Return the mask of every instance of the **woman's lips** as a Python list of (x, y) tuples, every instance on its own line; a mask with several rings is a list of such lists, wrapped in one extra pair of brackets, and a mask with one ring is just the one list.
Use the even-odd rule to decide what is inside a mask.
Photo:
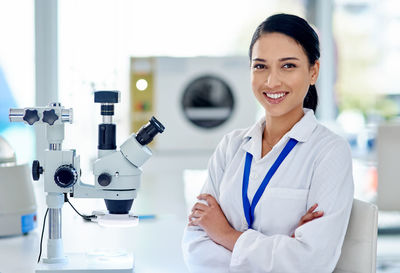
[(289, 92), (281, 91), (283, 92), (263, 92), (263, 94), (267, 101), (272, 104), (278, 104), (284, 100)]

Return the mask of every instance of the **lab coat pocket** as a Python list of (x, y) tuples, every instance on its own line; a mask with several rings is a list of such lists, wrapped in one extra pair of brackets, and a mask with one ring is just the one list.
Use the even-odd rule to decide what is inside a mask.
[(276, 187), (267, 188), (260, 201), (260, 217), (255, 216), (255, 219), (259, 218), (259, 229), (263, 234), (270, 235), (280, 234), (289, 235), (293, 232), (299, 222), (301, 217), (306, 213), (307, 200), (309, 189), (278, 188)]

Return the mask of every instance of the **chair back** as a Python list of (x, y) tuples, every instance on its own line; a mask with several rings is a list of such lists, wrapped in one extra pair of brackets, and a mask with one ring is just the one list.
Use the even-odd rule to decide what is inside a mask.
[(376, 273), (377, 242), (378, 210), (376, 205), (355, 199), (354, 199), (349, 223), (342, 248), (341, 255), (334, 271), (334, 273)]

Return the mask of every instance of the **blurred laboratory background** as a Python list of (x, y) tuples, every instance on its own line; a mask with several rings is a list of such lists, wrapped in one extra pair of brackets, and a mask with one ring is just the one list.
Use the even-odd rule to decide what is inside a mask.
[[(34, 272), (46, 206), (42, 179), (32, 182), (29, 172), (33, 160), (41, 158), (41, 152), (47, 147), (43, 130), (22, 124), (8, 122), (9, 109), (13, 107), (44, 106), (51, 102), (59, 102), (67, 108), (73, 108), (73, 124), (65, 124), (65, 139), (63, 147), (76, 150), (81, 157), (82, 181), (93, 184), (93, 164), (97, 157), (97, 126), (101, 122), (99, 106), (93, 103), (94, 90), (120, 90), (121, 102), (115, 106), (116, 140), (118, 146), (155, 115), (167, 129), (150, 144), (154, 156), (144, 165), (141, 187), (132, 209), (143, 219), (137, 227), (125, 229), (105, 228), (84, 221), (66, 204), (63, 210), (63, 235), (65, 252), (113, 249), (125, 249), (134, 252), (136, 272), (186, 272), (180, 245), (189, 210), (194, 203), (205, 179), (208, 159), (223, 135), (235, 129), (248, 127), (263, 114), (251, 92), (248, 49), (253, 32), (259, 23), (272, 14), (280, 12), (295, 14), (307, 19), (317, 30), (321, 44), (321, 70), (317, 85), (320, 101), (316, 115), (320, 122), (348, 140), (352, 150), (355, 198), (375, 204), (379, 209), (376, 272), (400, 272), (400, 159), (400, 91), (397, 66), (400, 62), (400, 0), (248, 0), (244, 1), (218, 0), (147, 0), (1, 0), (0, 8), (0, 206), (0, 272)], [(17, 203), (24, 198), (29, 215), (36, 212), (34, 227), (17, 236), (4, 228), (10, 208), (1, 200), (13, 195)], [(102, 200), (69, 199), (79, 211), (86, 214), (106, 208)], [(19, 167), (12, 172), (26, 173), (15, 194), (6, 184), (10, 166)], [(24, 191), (33, 191), (33, 197)]]

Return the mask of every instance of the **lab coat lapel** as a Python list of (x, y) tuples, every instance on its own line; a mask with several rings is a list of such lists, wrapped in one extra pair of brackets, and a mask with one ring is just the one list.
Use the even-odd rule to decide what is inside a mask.
[(259, 160), (261, 156), (261, 146), (262, 134), (264, 127), (265, 122), (265, 118), (263, 117), (256, 123), (251, 127), (250, 128), (243, 138), (243, 143), (241, 147), (244, 151), (249, 153), (252, 154), (254, 160)]

